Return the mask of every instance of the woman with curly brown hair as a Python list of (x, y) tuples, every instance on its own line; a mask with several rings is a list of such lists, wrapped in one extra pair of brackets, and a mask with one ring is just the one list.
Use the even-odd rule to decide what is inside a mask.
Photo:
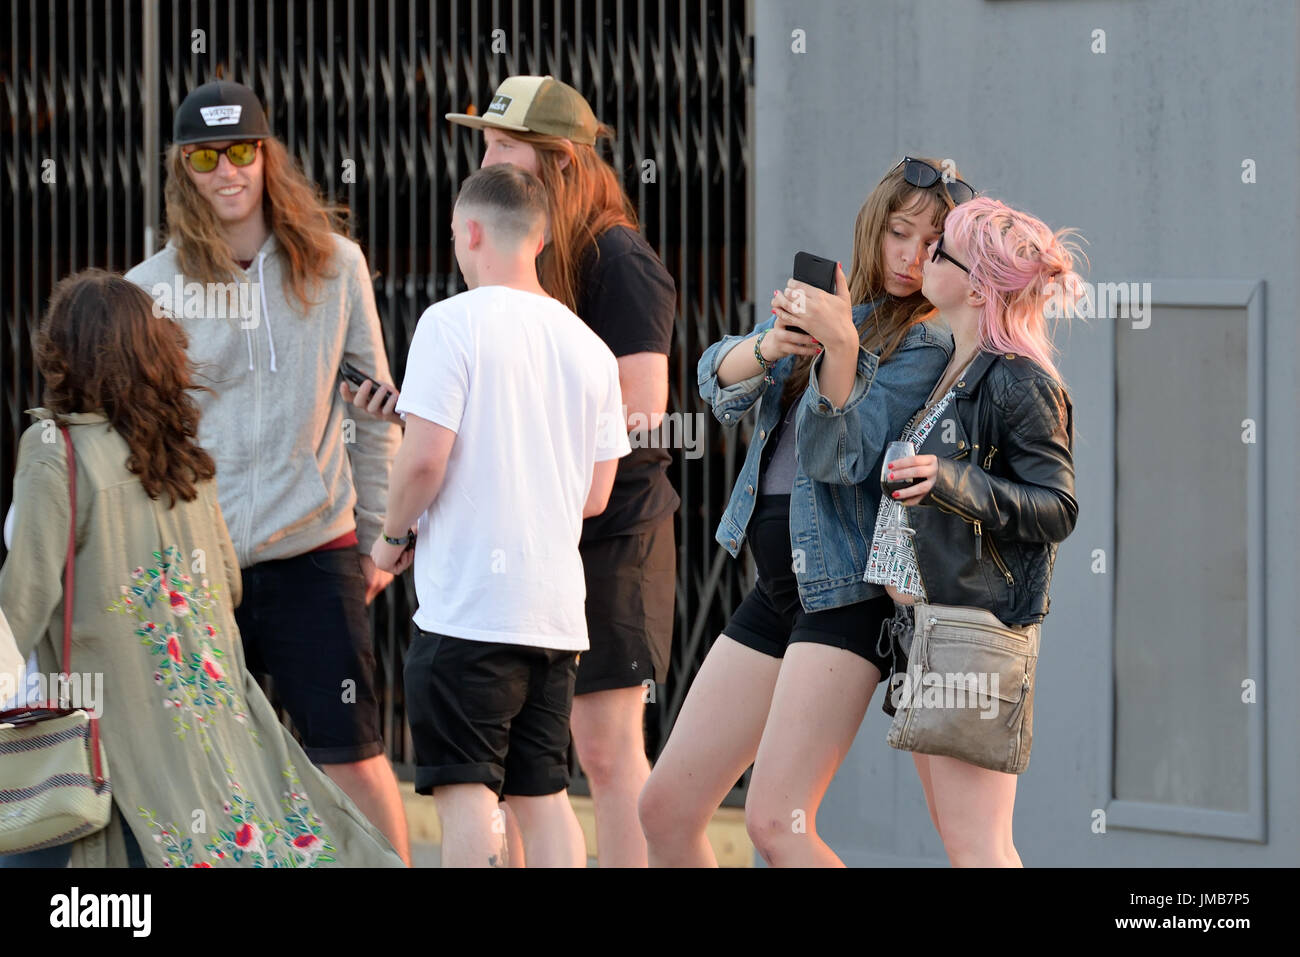
[[(22, 435), (14, 486), (12, 542), (0, 576), (0, 600), (21, 656), (35, 652), (41, 674), (60, 672), (65, 548), (70, 522), (76, 538), (71, 632), (78, 672), (104, 675), (97, 717), (112, 788), (113, 810), (108, 827), (64, 846), (73, 866), (402, 866), (397, 852), (333, 782), (309, 762), (246, 669), (233, 609), (241, 600), (241, 573), (217, 497), (215, 461), (198, 442), (200, 416), (184, 330), (156, 309), (147, 293), (124, 278), (97, 269), (70, 276), (57, 287), (36, 342), (37, 365), (46, 382), (44, 408), (29, 410), (36, 420)], [(75, 464), (75, 516), (70, 489), (69, 455)], [(0, 760), (0, 790), (5, 788), (5, 763)], [(57, 432), (67, 428), (71, 451)]]
[(164, 248), (126, 274), (184, 322), (191, 354), (210, 389), (200, 395), (200, 440), (216, 459), (219, 494), (244, 579), (245, 601), (236, 612), (250, 668), (270, 675), (310, 758), (332, 776), (405, 856), (408, 852), (405, 816), (396, 781), (384, 751), (367, 604), (393, 580), (368, 556), (387, 509), (387, 479), (400, 437), (394, 425), (364, 416), (352, 422), (334, 388), (342, 360), (387, 381), (389, 371), (369, 268), (360, 247), (344, 235), (339, 210), (325, 202), (270, 130), (257, 95), (240, 84), (219, 80), (194, 89), (179, 106), (167, 155), (166, 209), (169, 240)]

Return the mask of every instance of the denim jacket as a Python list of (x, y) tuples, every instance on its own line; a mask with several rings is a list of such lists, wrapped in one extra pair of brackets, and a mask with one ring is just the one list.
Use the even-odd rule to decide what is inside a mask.
[[(953, 352), (952, 336), (945, 327), (916, 323), (888, 361), (880, 363), (877, 356), (860, 347), (854, 385), (844, 407), (834, 407), (818, 390), (817, 375), (822, 356), (813, 361), (808, 385), (795, 418), (797, 462), (790, 503), (792, 555), (802, 606), (810, 612), (838, 607), (884, 595), (883, 586), (863, 581), (880, 496), (879, 469), (885, 445), (898, 438), (910, 417), (922, 406)], [(734, 557), (738, 556), (755, 503), (764, 446), (781, 419), (780, 398), (783, 386), (795, 363), (794, 355), (781, 358), (772, 370), (774, 384), (766, 385), (761, 374), (725, 387), (719, 385), (716, 370), (731, 348), (763, 331), (772, 328), (776, 317), (770, 317), (747, 336), (727, 336), (704, 351), (697, 368), (698, 389), (722, 425), (735, 425), (757, 403), (757, 421), (748, 452), (714, 537)], [(876, 303), (853, 306), (853, 321), (860, 331)]]

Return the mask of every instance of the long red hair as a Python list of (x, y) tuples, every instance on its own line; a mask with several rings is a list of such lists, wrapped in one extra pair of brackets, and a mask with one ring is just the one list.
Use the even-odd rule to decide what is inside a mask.
[[(576, 312), (579, 274), (583, 258), (602, 233), (615, 226), (639, 227), (636, 211), (615, 170), (592, 145), (574, 143), (564, 137), (511, 130), (508, 135), (533, 147), (538, 159), (538, 175), (546, 190), (551, 235), (539, 259), (539, 280), (548, 293)], [(597, 124), (596, 144), (612, 139), (613, 129), (604, 124)]]

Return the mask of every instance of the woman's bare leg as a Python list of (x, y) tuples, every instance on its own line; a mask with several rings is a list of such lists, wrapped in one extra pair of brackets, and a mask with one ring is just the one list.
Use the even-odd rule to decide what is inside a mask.
[(639, 798), (639, 816), (647, 841), (650, 866), (718, 866), (706, 834), (707, 825), (727, 794), (755, 758), (782, 662), (721, 635), (714, 643), (692, 685), (667, 742)]
[(933, 791), (929, 763), (929, 755), (913, 752), (913, 757), (917, 772), (922, 784), (930, 817), (937, 833), (942, 837)]
[(816, 814), (826, 789), (851, 746), (882, 673), (874, 665), (852, 651), (821, 644), (797, 642), (787, 647), (756, 759), (746, 805), (746, 821), (751, 839), (766, 861), (773, 866), (844, 866), (816, 832)]
[(975, 766), (951, 757), (930, 754), (927, 759), (940, 833), (952, 866), (1019, 867), (1023, 865), (1013, 844), (1012, 827), (1017, 776)]

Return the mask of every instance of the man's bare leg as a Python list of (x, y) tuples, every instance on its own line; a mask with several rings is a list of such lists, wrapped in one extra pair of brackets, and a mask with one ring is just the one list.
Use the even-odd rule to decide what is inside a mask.
[(518, 819), (529, 865), (533, 867), (585, 867), (587, 859), (585, 838), (565, 790), (554, 794), (542, 796), (524, 796), (506, 795), (505, 799)]
[(522, 833), (516, 816), (505, 801), (501, 801), (498, 806), (505, 828), (507, 867), (514, 868), (521, 868), (526, 866), (526, 856)]
[(647, 842), (638, 817), (638, 799), (652, 770), (645, 753), (644, 726), (644, 688), (637, 686), (588, 693), (574, 697), (571, 719), (571, 729), (579, 760), (590, 785), (596, 822), (598, 858), (601, 867), (647, 867)]
[(442, 830), (441, 866), (445, 868), (468, 867), (504, 867), (505, 836), (500, 827), (493, 827), (498, 818), (496, 794), (484, 784), (471, 783), (446, 785), (434, 788), (433, 793)]
[(394, 773), (386, 755), (381, 754), (356, 762), (341, 764), (322, 764), (321, 768), (357, 806), (361, 813), (381, 831), (409, 868), (411, 862), (408, 829), (404, 808)]

